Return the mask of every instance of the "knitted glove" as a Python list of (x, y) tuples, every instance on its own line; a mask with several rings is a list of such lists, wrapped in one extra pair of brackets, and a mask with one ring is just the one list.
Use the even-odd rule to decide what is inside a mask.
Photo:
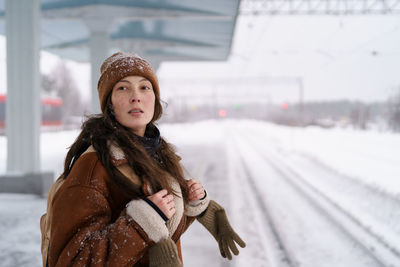
[(177, 248), (175, 242), (171, 238), (167, 238), (157, 243), (149, 249), (149, 267), (184, 267), (180, 260), (178, 254)]
[(221, 255), (225, 258), (232, 259), (231, 250), (234, 255), (238, 255), (239, 251), (236, 246), (235, 241), (240, 247), (244, 248), (246, 245), (245, 243), (237, 234), (232, 228), (229, 222), (225, 211), (219, 204), (212, 200), (211, 200), (207, 209), (204, 214), (203, 214), (197, 218), (200, 223), (212, 234), (218, 243)]

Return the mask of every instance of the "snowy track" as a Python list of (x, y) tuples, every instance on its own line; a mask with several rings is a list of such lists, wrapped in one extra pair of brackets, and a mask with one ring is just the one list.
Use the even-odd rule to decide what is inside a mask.
[(269, 226), (271, 230), (271, 235), (273, 239), (269, 241), (274, 243), (275, 254), (279, 255), (281, 260), (280, 265), (294, 267), (298, 265), (294, 261), (285, 245), (282, 240), (277, 227), (277, 223), (271, 215), (264, 201), (263, 195), (258, 189), (254, 179), (250, 173), (249, 169), (242, 160), (242, 167), (248, 180), (247, 181), (249, 187), (259, 207), (260, 214), (265, 218), (265, 220), (268, 224), (263, 226)]
[(287, 167), (298, 174), (297, 175), (326, 198), (350, 217), (354, 221), (376, 238), (381, 243), (389, 249), (398, 257), (400, 257), (400, 226), (398, 222), (400, 221), (400, 200), (397, 196), (372, 186), (361, 181), (336, 172), (315, 160), (296, 156), (293, 162)]
[(231, 205), (236, 216), (234, 221), (239, 222), (238, 232), (244, 236), (247, 246), (244, 252), (246, 257), (237, 257), (235, 266), (257, 266), (292, 267), (296, 266), (290, 256), (280, 236), (274, 219), (270, 214), (269, 209), (264, 200), (262, 193), (260, 193), (254, 180), (249, 178), (248, 170), (238, 152), (237, 149), (232, 141), (227, 141), (227, 148), (228, 166), (231, 187), (231, 191), (233, 196)]
[[(359, 200), (360, 203), (354, 203), (348, 207), (340, 204), (332, 191), (328, 194), (320, 184), (326, 184), (326, 179), (321, 179), (319, 184), (311, 182), (306, 174), (297, 172), (296, 167), (299, 163), (288, 160), (269, 148), (251, 144), (251, 135), (239, 135), (234, 139), (237, 146), (237, 154), (242, 155), (248, 181), (259, 204), (259, 210), (265, 213), (267, 202), (270, 207), (272, 216), (268, 216), (270, 221), (274, 221), (279, 223), (272, 223), (272, 231), (276, 233), (275, 237), (286, 256), (290, 266), (333, 266), (337, 264), (343, 266), (400, 266), (399, 252), (397, 248), (396, 237), (393, 237), (393, 228), (385, 228), (383, 224), (373, 223), (366, 221), (366, 216), (374, 216), (373, 212), (362, 213), (356, 212), (354, 207), (365, 204), (364, 200)], [(332, 181), (337, 183), (337, 187), (344, 186), (344, 191), (350, 187), (346, 183), (353, 183), (352, 189), (351, 200), (356, 201), (355, 197), (368, 197), (371, 201), (379, 201), (377, 206), (387, 204), (398, 207), (398, 199), (394, 196), (382, 192), (353, 180), (341, 178)], [(271, 173), (271, 169), (275, 177), (267, 178), (274, 189), (262, 188), (258, 185), (267, 184), (261, 180), (260, 173)], [(290, 229), (293, 225), (283, 226), (288, 218), (299, 221), (305, 224), (296, 229)], [(312, 255), (312, 250), (316, 253), (325, 254), (326, 260), (321, 258), (317, 255)], [(328, 239), (331, 244), (326, 247), (324, 237), (331, 235)], [(322, 168), (317, 164), (314, 169), (309, 166), (310, 173), (315, 173), (315, 168)], [(277, 209), (282, 203), (286, 205), (284, 211)], [(299, 238), (309, 238), (303, 245)], [(311, 241), (313, 247), (307, 248), (307, 244)], [(319, 236), (312, 232), (321, 231)], [(275, 198), (267, 196), (275, 193)], [(346, 251), (346, 246), (348, 251), (352, 251), (351, 256)], [(299, 213), (296, 208), (304, 212)], [(254, 175), (250, 172), (255, 169)], [(323, 229), (318, 229), (318, 224)], [(300, 204), (307, 206), (302, 208)], [(312, 241), (313, 235), (316, 240)], [(277, 190), (281, 190), (277, 195)], [(317, 224), (317, 220), (322, 222)]]
[(292, 186), (301, 194), (324, 216), (332, 221), (333, 223), (358, 244), (361, 249), (365, 250), (366, 254), (376, 260), (378, 265), (376, 266), (398, 266), (399, 262), (397, 251), (393, 250), (387, 242), (362, 224), (362, 222), (352, 214), (348, 212), (345, 208), (339, 205), (317, 188), (307, 182), (304, 178), (300, 176), (292, 169), (279, 167), (275, 164), (273, 160), (269, 159), (266, 161)]

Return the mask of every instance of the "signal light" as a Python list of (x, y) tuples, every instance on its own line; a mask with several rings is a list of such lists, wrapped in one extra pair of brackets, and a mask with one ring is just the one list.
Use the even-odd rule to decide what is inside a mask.
[(223, 109), (219, 110), (219, 114), (218, 112), (219, 116), (220, 117), (226, 117), (227, 113), (225, 109)]

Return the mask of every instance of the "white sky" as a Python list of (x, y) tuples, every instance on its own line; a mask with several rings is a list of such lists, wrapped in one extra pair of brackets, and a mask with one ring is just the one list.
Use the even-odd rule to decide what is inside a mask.
[[(394, 88), (400, 86), (400, 16), (350, 16), (346, 17), (330, 16), (262, 16), (258, 17), (243, 17), (238, 20), (232, 55), (227, 63), (170, 63), (162, 65), (160, 76), (195, 76), (200, 75), (247, 76), (296, 76), (303, 77), (305, 96), (305, 100), (341, 99), (345, 98), (369, 101), (380, 100), (385, 100)], [(287, 89), (279, 88), (271, 93), (271, 97), (276, 99), (297, 98), (297, 90), (289, 85)], [(377, 51), (377, 56), (372, 56), (372, 51)]]
[[(162, 64), (158, 73), (161, 81), (183, 78), (193, 78), (197, 81), (202, 81), (205, 86), (213, 88), (213, 84), (207, 81), (207, 77), (230, 77), (269, 76), (303, 77), (305, 100), (356, 99), (365, 101), (384, 100), (400, 85), (400, 17), (392, 15), (384, 16), (368, 16), (253, 16), (239, 17), (236, 27), (231, 55), (227, 62), (196, 62), (188, 63), (171, 62)], [(284, 84), (278, 87), (272, 84), (255, 85), (250, 82), (249, 89), (265, 92), (275, 101), (290, 101), (298, 99), (298, 90), (292, 83)], [(88, 64), (76, 63), (69, 61), (68, 65), (75, 78), (84, 98), (89, 98), (90, 92), (89, 88), (90, 70)], [(5, 93), (5, 44), (4, 37), (0, 36), (0, 93)], [(44, 52), (41, 56), (41, 71), (48, 74), (59, 58)], [(161, 83), (163, 96), (168, 96), (168, 89), (174, 86), (169, 82)], [(180, 86), (186, 93), (196, 93), (199, 89), (194, 87), (192, 92), (190, 84)], [(240, 88), (244, 90), (249, 90), (245, 87)]]

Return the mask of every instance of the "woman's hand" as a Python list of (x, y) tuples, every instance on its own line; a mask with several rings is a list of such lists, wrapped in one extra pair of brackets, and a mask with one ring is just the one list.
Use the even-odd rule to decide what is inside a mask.
[(163, 212), (165, 216), (169, 219), (174, 215), (176, 211), (175, 209), (175, 205), (172, 194), (168, 194), (168, 191), (164, 189), (152, 195), (147, 197), (150, 200)]
[(214, 237), (217, 240), (222, 257), (227, 258), (230, 260), (232, 259), (232, 253), (236, 255), (240, 254), (236, 244), (243, 248), (247, 245), (245, 243), (233, 229), (230, 224), (225, 211), (219, 204), (212, 200), (211, 200), (206, 211), (200, 216), (196, 218)]
[(189, 190), (189, 201), (194, 201), (202, 199), (205, 195), (205, 192), (203, 187), (201, 183), (195, 179), (191, 179), (187, 181), (187, 183)]

